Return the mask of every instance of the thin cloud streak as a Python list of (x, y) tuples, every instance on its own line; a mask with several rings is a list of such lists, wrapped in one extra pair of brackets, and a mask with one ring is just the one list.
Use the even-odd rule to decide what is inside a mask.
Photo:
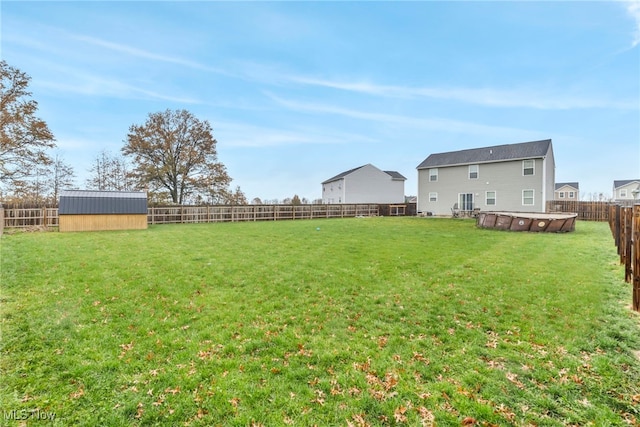
[(158, 54), (137, 48), (100, 39), (93, 37), (68, 33), (69, 37), (75, 40), (121, 53), (131, 56), (139, 58), (185, 66), (190, 68), (226, 74), (225, 72), (217, 68), (210, 67), (200, 63), (176, 57)]
[(108, 97), (122, 99), (150, 99), (189, 104), (201, 104), (199, 100), (191, 98), (166, 95), (153, 91), (145, 89), (113, 80), (101, 79), (85, 75), (79, 77), (76, 73), (77, 80), (71, 83), (63, 83), (56, 81), (38, 81), (37, 86), (66, 94), (73, 93), (85, 96), (93, 96)]
[(278, 129), (249, 125), (245, 123), (227, 122), (222, 122), (218, 121), (216, 124), (216, 138), (224, 142), (225, 146), (238, 148), (243, 147), (257, 148), (272, 147), (292, 145), (304, 145), (367, 143), (377, 142), (379, 141), (360, 135), (356, 135), (351, 133), (327, 132), (323, 129), (319, 129), (307, 128), (298, 130)]
[(562, 110), (578, 108), (605, 108), (638, 109), (637, 103), (633, 102), (598, 100), (546, 94), (541, 95), (540, 91), (524, 90), (503, 91), (494, 89), (450, 88), (408, 87), (386, 85), (381, 85), (365, 82), (343, 82), (310, 78), (301, 76), (289, 76), (290, 81), (306, 85), (324, 87), (376, 96), (411, 99), (422, 97), (456, 101), (492, 107), (515, 107), (530, 108), (542, 110)]
[(332, 114), (369, 121), (373, 121), (379, 123), (386, 123), (392, 125), (398, 125), (405, 127), (410, 126), (414, 128), (448, 132), (465, 133), (476, 135), (502, 136), (513, 135), (533, 134), (533, 131), (520, 129), (479, 124), (448, 119), (434, 118), (420, 118), (379, 113), (366, 112), (321, 104), (307, 103), (303, 103), (282, 98), (271, 94), (267, 94), (273, 101), (287, 108), (298, 112), (302, 111), (316, 113)]

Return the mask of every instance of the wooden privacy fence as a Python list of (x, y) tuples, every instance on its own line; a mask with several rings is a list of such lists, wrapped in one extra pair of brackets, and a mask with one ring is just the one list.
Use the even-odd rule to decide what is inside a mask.
[[(369, 204), (337, 204), (331, 205), (244, 205), (230, 206), (226, 205), (208, 206), (187, 206), (149, 207), (147, 218), (148, 224), (190, 223), (221, 222), (290, 220), (299, 219), (338, 218), (380, 215), (381, 207), (387, 205)], [(59, 226), (58, 208), (16, 208), (6, 209), (0, 208), (0, 235), (4, 228), (51, 228)]]
[(557, 200), (551, 200), (546, 203), (546, 213), (561, 212), (574, 213), (578, 214), (577, 219), (591, 221), (608, 221), (611, 203), (607, 202), (589, 201)]
[(620, 258), (620, 262), (625, 266), (625, 281), (632, 284), (632, 306), (635, 311), (640, 311), (640, 204), (637, 204), (632, 207), (610, 206), (609, 210), (609, 223)]

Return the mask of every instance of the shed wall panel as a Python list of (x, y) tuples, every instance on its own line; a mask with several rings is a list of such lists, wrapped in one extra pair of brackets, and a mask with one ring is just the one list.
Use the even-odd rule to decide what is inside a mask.
[(147, 214), (138, 214), (110, 215), (101, 214), (97, 215), (60, 215), (59, 220), (59, 232), (90, 231), (120, 230), (141, 229), (147, 229)]

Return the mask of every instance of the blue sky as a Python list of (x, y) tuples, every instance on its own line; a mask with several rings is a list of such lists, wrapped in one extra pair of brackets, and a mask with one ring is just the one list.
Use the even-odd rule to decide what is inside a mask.
[(417, 195), (417, 164), (433, 153), (552, 138), (558, 182), (579, 182), (583, 199), (600, 192), (611, 196), (613, 180), (640, 178), (640, 1), (575, 2), (474, 2), (215, 2), (211, 1), (45, 2), (3, 0), (1, 6), (1, 57), (30, 76), (32, 96), (39, 104), (38, 116), (48, 123), (57, 140), (57, 153), (75, 169), (81, 187), (99, 153), (105, 150), (119, 155), (130, 125), (144, 123), (150, 113), (173, 109), (186, 109), (212, 125), (220, 159), (248, 198), (281, 199), (295, 195), (313, 200), (321, 197), (321, 182), (348, 169), (370, 163), (383, 170), (395, 170), (406, 176), (405, 194)]

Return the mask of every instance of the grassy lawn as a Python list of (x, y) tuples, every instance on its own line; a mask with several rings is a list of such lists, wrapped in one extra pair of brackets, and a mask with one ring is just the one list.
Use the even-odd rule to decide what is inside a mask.
[(1, 275), (0, 406), (4, 425), (20, 425), (9, 417), (30, 417), (28, 422), (55, 414), (54, 425), (124, 426), (135, 425), (249, 426), (410, 425), (640, 425), (640, 317), (630, 311), (631, 287), (626, 283), (607, 224), (579, 222), (573, 234), (517, 233), (478, 229), (471, 220), (408, 218), (355, 218), (349, 219), (155, 226), (143, 231), (80, 233), (20, 233), (1, 237)]

